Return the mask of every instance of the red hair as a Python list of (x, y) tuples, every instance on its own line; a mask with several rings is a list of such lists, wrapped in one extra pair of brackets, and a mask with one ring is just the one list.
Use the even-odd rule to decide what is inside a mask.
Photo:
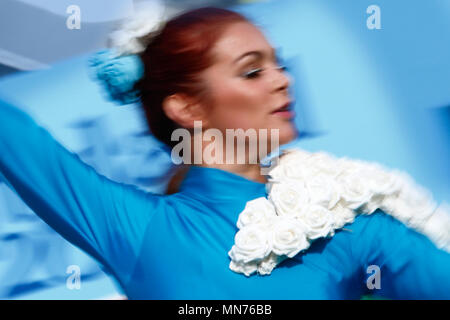
[(169, 146), (173, 146), (175, 142), (171, 141), (171, 133), (180, 126), (166, 116), (161, 105), (166, 97), (176, 93), (183, 93), (202, 101), (206, 101), (208, 94), (208, 86), (200, 80), (199, 74), (214, 63), (214, 58), (211, 54), (211, 49), (229, 25), (238, 22), (250, 22), (247, 18), (236, 12), (226, 9), (211, 7), (203, 7), (185, 12), (169, 20), (158, 34), (151, 39), (144, 52), (139, 55), (144, 65), (144, 75), (134, 86), (139, 90), (142, 104), (147, 122), (154, 136)]

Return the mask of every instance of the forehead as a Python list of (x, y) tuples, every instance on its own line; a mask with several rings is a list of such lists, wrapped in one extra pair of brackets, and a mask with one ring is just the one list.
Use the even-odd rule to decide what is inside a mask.
[(218, 62), (229, 63), (244, 53), (251, 51), (271, 51), (271, 45), (266, 38), (260, 29), (251, 23), (240, 22), (229, 25), (220, 38), (216, 43), (213, 50)]

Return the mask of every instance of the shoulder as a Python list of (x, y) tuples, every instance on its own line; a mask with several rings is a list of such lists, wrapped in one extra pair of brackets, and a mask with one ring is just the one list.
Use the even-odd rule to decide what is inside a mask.
[(387, 231), (395, 229), (407, 229), (406, 225), (401, 222), (381, 209), (377, 209), (371, 214), (357, 214), (353, 223), (346, 226), (344, 228), (352, 230), (353, 233), (359, 235), (371, 233), (377, 233), (383, 231)]
[(366, 263), (377, 259), (382, 253), (385, 247), (396, 238), (402, 238), (401, 234), (406, 234), (406, 226), (394, 218), (383, 211), (379, 209), (369, 215), (367, 214), (360, 214), (356, 216), (354, 222), (344, 227), (350, 231), (351, 244), (351, 249), (353, 253), (357, 258)]
[(362, 263), (381, 263), (390, 259), (401, 256), (405, 257), (411, 255), (411, 251), (434, 251), (436, 247), (429, 237), (413, 228), (409, 227), (402, 222), (382, 210), (378, 209), (373, 213), (369, 215), (361, 214), (356, 217), (353, 223), (343, 227), (351, 231), (351, 249), (356, 258)]

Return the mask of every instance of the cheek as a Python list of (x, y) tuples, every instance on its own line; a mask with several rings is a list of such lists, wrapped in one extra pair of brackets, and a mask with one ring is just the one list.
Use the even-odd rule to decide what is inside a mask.
[(265, 125), (266, 117), (268, 111), (267, 102), (261, 90), (256, 87), (258, 86), (245, 86), (241, 81), (237, 84), (226, 86), (216, 94), (216, 102), (214, 108), (215, 112), (214, 117), (216, 122), (222, 123), (227, 128), (259, 128)]

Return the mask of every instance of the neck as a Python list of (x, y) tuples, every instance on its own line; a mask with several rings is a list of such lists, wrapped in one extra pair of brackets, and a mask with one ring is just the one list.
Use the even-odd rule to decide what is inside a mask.
[(215, 168), (230, 172), (244, 177), (248, 179), (256, 182), (267, 183), (266, 176), (261, 174), (261, 169), (259, 164), (205, 164), (201, 164), (198, 166), (206, 167)]
[[(252, 144), (253, 148), (250, 148), (247, 140), (243, 149), (233, 142), (230, 149), (228, 146), (228, 139), (225, 143), (207, 142), (202, 139), (197, 139), (195, 134), (191, 137), (190, 144), (186, 145), (182, 145), (184, 164), (193, 164), (200, 167), (205, 167), (214, 168), (230, 172), (243, 177), (249, 180), (261, 183), (267, 183), (267, 177), (261, 169), (260, 160), (267, 155), (267, 150), (271, 150), (271, 144), (264, 149), (260, 150), (260, 146), (258, 142)], [(189, 150), (188, 153), (184, 151)]]
[[(250, 156), (249, 147), (247, 144), (245, 147), (245, 152), (243, 153), (236, 147), (231, 150), (225, 145), (222, 145), (221, 152), (217, 153), (216, 145), (205, 142), (203, 142), (201, 149), (192, 149), (192, 155), (201, 150), (202, 155), (199, 158), (203, 159), (203, 155), (211, 155), (216, 161), (201, 161), (201, 163), (196, 165), (203, 167), (207, 167), (219, 169), (233, 173), (244, 177), (250, 180), (263, 183), (266, 183), (266, 176), (261, 174), (261, 168), (259, 162), (259, 156), (256, 155)], [(231, 152), (230, 156), (232, 161), (228, 161), (227, 152)], [(210, 150), (214, 150), (212, 155)], [(205, 150), (210, 147), (209, 151)]]

